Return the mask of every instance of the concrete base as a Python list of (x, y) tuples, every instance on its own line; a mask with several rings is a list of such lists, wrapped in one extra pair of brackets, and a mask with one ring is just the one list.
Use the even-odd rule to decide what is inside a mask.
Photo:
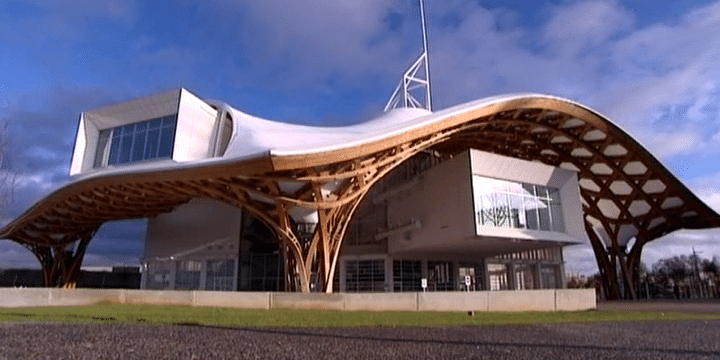
[(35, 288), (1, 288), (0, 293), (0, 308), (43, 306), (71, 306), (103, 303), (205, 306), (260, 309), (283, 308), (339, 310), (354, 311), (364, 310), (371, 311), (493, 311), (507, 312), (528, 311), (570, 311), (595, 309), (597, 305), (594, 289), (572, 289), (509, 291), (398, 293), (339, 293), (331, 294), (313, 293), (307, 294), (299, 293), (236, 292), (190, 291), (120, 290)]

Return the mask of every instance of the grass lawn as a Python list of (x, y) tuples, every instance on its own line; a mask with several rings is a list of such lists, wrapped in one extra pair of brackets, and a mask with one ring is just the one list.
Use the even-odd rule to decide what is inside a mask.
[(0, 308), (0, 321), (22, 321), (65, 322), (69, 321), (110, 323), (114, 322), (163, 324), (184, 323), (213, 324), (231, 326), (376, 326), (475, 326), (495, 324), (523, 324), (569, 322), (614, 321), (659, 320), (720, 319), (720, 314), (703, 314), (672, 312), (602, 310), (596, 311), (558, 312), (524, 312), (512, 313), (478, 312), (471, 316), (464, 312), (410, 312), (394, 311), (382, 312), (278, 309), (262, 310), (179, 306), (99, 304), (87, 306), (12, 308)]

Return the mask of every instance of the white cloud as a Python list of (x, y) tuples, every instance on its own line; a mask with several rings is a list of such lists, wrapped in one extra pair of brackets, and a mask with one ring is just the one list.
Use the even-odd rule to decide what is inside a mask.
[(552, 17), (544, 27), (542, 39), (553, 51), (559, 53), (563, 56), (580, 57), (586, 52), (594, 52), (615, 36), (630, 29), (634, 22), (634, 17), (630, 11), (619, 5), (617, 1), (596, 1), (592, 0), (572, 3), (568, 6), (558, 7), (552, 12)]
[(565, 269), (566, 273), (573, 274), (593, 275), (598, 272), (598, 269), (593, 250), (589, 244), (582, 245), (575, 245), (566, 247), (563, 249), (563, 253), (565, 264)]

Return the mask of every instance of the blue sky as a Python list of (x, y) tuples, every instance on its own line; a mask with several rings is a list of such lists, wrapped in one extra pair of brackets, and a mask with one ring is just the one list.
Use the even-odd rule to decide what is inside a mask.
[[(0, 2), (0, 121), (9, 123), (13, 168), (18, 174), (14, 207), (0, 214), (0, 222), (8, 221), (52, 189), (66, 182), (72, 144), (80, 111), (181, 86), (205, 98), (222, 100), (248, 113), (288, 122), (326, 125), (356, 123), (370, 119), (381, 111), (402, 73), (421, 52), (417, 2), (413, 0), (315, 1), (257, 1), (219, 0), (214, 2), (114, 0), (81, 1), (7, 0)], [(515, 92), (538, 92), (568, 97), (604, 113), (638, 139), (708, 204), (720, 211), (720, 49), (720, 1), (637, 0), (633, 1), (508, 1), (426, 0), (435, 107), (442, 108), (489, 96)], [(143, 230), (136, 222), (123, 222), (103, 229), (89, 248), (86, 265), (137, 263), (142, 251)], [(649, 263), (662, 256), (691, 253), (693, 245), (705, 257), (720, 256), (720, 230), (676, 232), (647, 246), (644, 260)], [(0, 241), (0, 267), (35, 265), (34, 257), (10, 241)], [(566, 254), (569, 271), (592, 272), (595, 266), (590, 248), (573, 249)]]

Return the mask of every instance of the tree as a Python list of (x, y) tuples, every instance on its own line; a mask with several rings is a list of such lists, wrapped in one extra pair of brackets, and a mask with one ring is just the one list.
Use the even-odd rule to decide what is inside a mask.
[(652, 271), (648, 276), (654, 288), (654, 295), (659, 296), (680, 298), (683, 297), (717, 297), (720, 286), (720, 260), (716, 257), (711, 260), (699, 258), (697, 255), (682, 255), (658, 260), (653, 266)]

